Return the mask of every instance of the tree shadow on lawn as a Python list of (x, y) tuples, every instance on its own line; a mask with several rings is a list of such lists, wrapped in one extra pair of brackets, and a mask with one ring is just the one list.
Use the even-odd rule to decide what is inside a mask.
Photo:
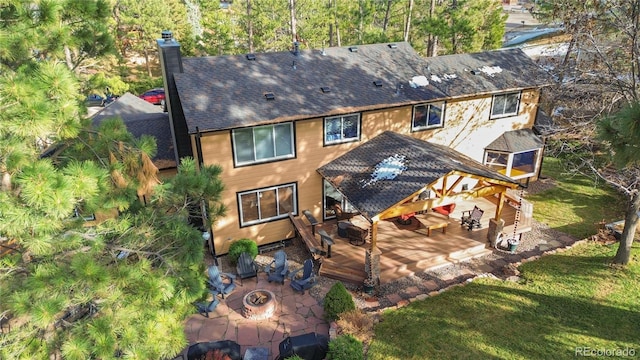
[(513, 283), (496, 284), (495, 280), (484, 280), (453, 289), (437, 296), (413, 303), (409, 306), (395, 311), (386, 312), (376, 330), (376, 338), (370, 349), (369, 359), (397, 358), (406, 359), (453, 358), (521, 358), (525, 359), (554, 357), (561, 358), (576, 357), (576, 347), (607, 348), (635, 348), (636, 352), (640, 351), (640, 312), (615, 307), (607, 300), (595, 300), (578, 295), (551, 295), (535, 292), (536, 284), (525, 285)]
[[(570, 184), (562, 184), (542, 192), (530, 196), (526, 199), (534, 203), (534, 218), (543, 223), (553, 222), (558, 223), (564, 223), (564, 225), (549, 225), (555, 230), (581, 238), (585, 238), (597, 232), (597, 223), (603, 219), (608, 222), (621, 218), (624, 214), (627, 200), (626, 198), (613, 192), (600, 191), (589, 193), (579, 193), (574, 183)], [(588, 186), (593, 187), (593, 183), (587, 179), (579, 182), (582, 187)], [(553, 208), (555, 203), (558, 208), (565, 209), (565, 213), (559, 212)]]

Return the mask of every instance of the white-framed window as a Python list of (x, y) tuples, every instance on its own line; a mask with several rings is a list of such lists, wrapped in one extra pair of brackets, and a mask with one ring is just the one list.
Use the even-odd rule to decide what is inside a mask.
[(324, 140), (325, 144), (331, 144), (355, 141), (359, 140), (360, 136), (360, 114), (351, 114), (340, 116), (328, 117), (324, 119)]
[(287, 218), (289, 213), (297, 214), (297, 186), (295, 183), (280, 185), (236, 193), (239, 206), (239, 217), (241, 227), (262, 223), (283, 218)]
[(439, 103), (435, 103), (416, 105), (413, 108), (412, 127), (412, 131), (416, 131), (435, 128), (443, 127), (444, 123), (444, 116), (443, 118), (445, 103), (440, 101)]
[(521, 96), (521, 91), (509, 93), (494, 95), (493, 98), (491, 110), (491, 119), (504, 117), (517, 115), (519, 111), (520, 100)]
[(539, 163), (539, 158), (541, 154), (541, 149), (535, 149), (514, 153), (491, 151), (486, 151), (484, 163), (493, 169), (513, 179), (519, 179), (534, 176), (537, 172), (537, 167)]
[(293, 123), (283, 123), (271, 125), (259, 126), (250, 128), (236, 129), (232, 130), (234, 158), (235, 165), (239, 166), (291, 158), (295, 156), (293, 128)]

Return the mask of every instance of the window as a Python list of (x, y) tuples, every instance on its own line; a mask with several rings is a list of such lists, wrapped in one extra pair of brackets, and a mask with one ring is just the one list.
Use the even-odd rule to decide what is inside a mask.
[(509, 116), (517, 115), (519, 107), (521, 92), (515, 92), (511, 93), (496, 95), (493, 96), (493, 100), (491, 112), (491, 118), (497, 118)]
[(324, 123), (324, 137), (325, 144), (331, 144), (349, 142), (358, 140), (360, 136), (360, 114), (352, 114), (350, 115), (331, 117), (325, 118)]
[(283, 185), (238, 193), (239, 213), (240, 222), (241, 226), (245, 226), (286, 218), (290, 212), (297, 213), (297, 191), (296, 184), (287, 184)]
[(335, 189), (330, 183), (323, 179), (324, 205), (324, 218), (327, 219), (331, 218), (335, 218), (335, 212), (334, 205), (338, 204), (346, 212), (351, 212), (355, 211), (352, 205), (348, 202), (344, 196)]
[(433, 104), (426, 104), (418, 105), (414, 106), (413, 113), (412, 130), (414, 131), (434, 128), (443, 127), (443, 117), (444, 103), (435, 103)]
[(514, 179), (526, 178), (535, 175), (537, 169), (538, 159), (541, 153), (539, 149), (535, 149), (516, 153), (507, 153), (491, 151), (487, 151), (485, 155), (485, 164), (499, 172)]
[(295, 154), (294, 150), (293, 131), (293, 127), (292, 123), (284, 123), (280, 124), (254, 127), (253, 128), (237, 129), (232, 131), (234, 156), (236, 166), (246, 165), (276, 160), (292, 158)]

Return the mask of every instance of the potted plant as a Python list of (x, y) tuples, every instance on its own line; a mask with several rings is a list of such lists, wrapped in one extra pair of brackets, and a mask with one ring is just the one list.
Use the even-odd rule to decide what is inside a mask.
[(363, 281), (363, 292), (368, 295), (372, 295), (373, 293), (374, 288), (375, 284), (375, 280), (371, 278), (365, 278)]

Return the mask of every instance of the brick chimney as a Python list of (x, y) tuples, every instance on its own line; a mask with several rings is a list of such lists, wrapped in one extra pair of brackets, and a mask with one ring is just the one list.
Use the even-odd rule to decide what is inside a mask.
[(189, 136), (183, 111), (181, 107), (174, 77), (174, 74), (183, 73), (183, 66), (180, 45), (174, 38), (171, 31), (165, 30), (161, 32), (161, 39), (157, 39), (158, 50), (162, 72), (165, 94), (165, 111), (168, 111), (170, 120), (176, 158), (178, 162), (180, 158), (188, 156), (193, 156)]

